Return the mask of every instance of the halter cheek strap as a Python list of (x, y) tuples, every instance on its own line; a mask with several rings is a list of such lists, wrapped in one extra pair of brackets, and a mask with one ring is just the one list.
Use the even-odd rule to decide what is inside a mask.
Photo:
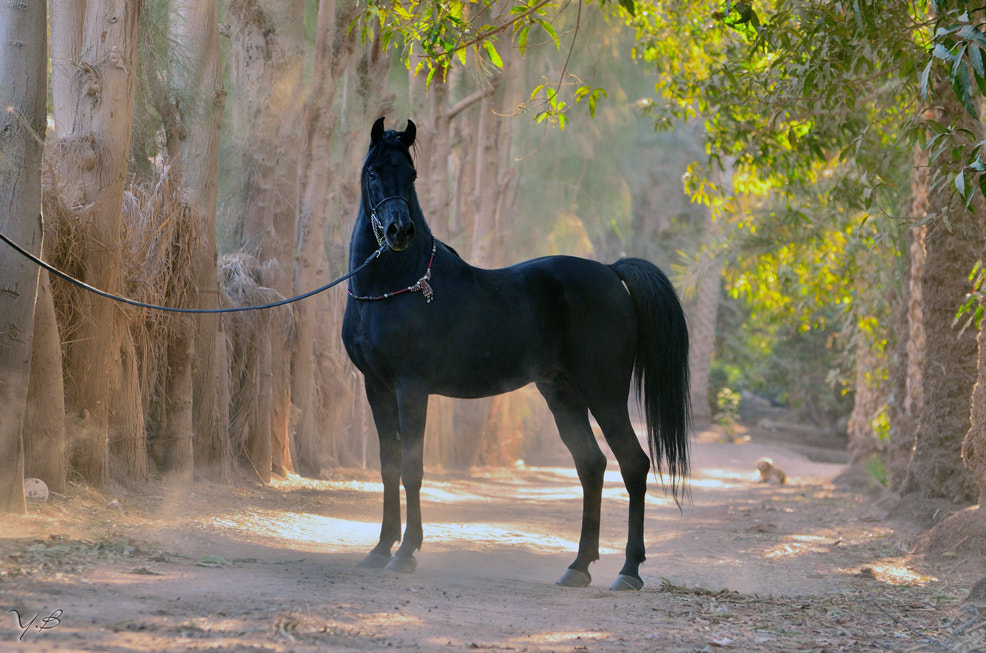
[(372, 205), (370, 211), (370, 220), (374, 235), (378, 243), (378, 246), (382, 246), (386, 243), (385, 239), (383, 226), (377, 215), (377, 210), (385, 203), (389, 201), (396, 200), (404, 202), (410, 213), (410, 206), (407, 200), (401, 196), (389, 196)]

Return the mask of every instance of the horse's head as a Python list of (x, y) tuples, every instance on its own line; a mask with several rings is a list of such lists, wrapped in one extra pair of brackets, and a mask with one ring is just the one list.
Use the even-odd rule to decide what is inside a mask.
[(411, 214), (411, 207), (417, 204), (414, 188), (416, 173), (409, 149), (414, 142), (416, 130), (414, 123), (409, 119), (405, 131), (384, 130), (384, 118), (378, 118), (371, 130), (371, 144), (361, 175), (363, 201), (379, 244), (386, 244), (392, 250), (399, 251), (408, 247), (415, 234), (415, 227)]

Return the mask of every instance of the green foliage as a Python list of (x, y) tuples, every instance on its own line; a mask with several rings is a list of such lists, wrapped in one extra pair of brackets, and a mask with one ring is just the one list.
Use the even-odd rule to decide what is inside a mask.
[(503, 61), (497, 47), (498, 40), (504, 33), (515, 35), (521, 55), (526, 53), (532, 31), (538, 30), (560, 48), (560, 42), (548, 11), (556, 8), (552, 0), (524, 0), (507, 5), (505, 10), (495, 2), (437, 2), (433, 0), (370, 0), (357, 21), (364, 41), (378, 39), (384, 49), (397, 48), (406, 65), (417, 70), (426, 69), (429, 83), (437, 73), (443, 78), (456, 61), (464, 65), (470, 52), (479, 60), (495, 68), (503, 68)]
[(965, 300), (958, 310), (953, 323), (953, 327), (961, 324), (959, 332), (960, 337), (971, 325), (978, 333), (984, 313), (984, 301), (986, 301), (986, 268), (981, 261), (977, 261), (969, 275), (968, 279), (972, 286), (970, 290), (965, 296)]
[(732, 438), (735, 435), (739, 421), (739, 408), (741, 401), (741, 395), (727, 387), (721, 389), (716, 395), (716, 404), (717, 412), (714, 418), (715, 423), (725, 427), (728, 435)]
[(866, 460), (866, 467), (874, 479), (883, 487), (888, 487), (889, 483), (888, 476), (882, 460), (877, 454), (873, 454), (870, 458)]
[[(562, 74), (554, 81), (536, 86), (530, 94), (528, 105), (538, 108), (534, 116), (534, 122), (552, 124), (565, 129), (571, 106), (584, 100), (590, 117), (594, 118), (600, 98), (608, 97), (605, 88), (589, 86), (568, 70), (583, 23), (583, 3), (579, 1), (575, 25), (571, 26), (565, 12), (570, 5), (549, 0), (518, 0), (500, 4), (491, 0), (439, 2), (432, 0), (369, 0), (356, 22), (364, 41), (377, 39), (384, 50), (394, 48), (406, 66), (417, 73), (425, 74), (428, 85), (436, 79), (445, 80), (452, 65), (467, 65), (471, 61), (493, 74), (504, 68), (504, 48), (515, 47), (522, 58), (527, 56), (531, 48), (552, 43), (556, 53), (563, 47), (559, 32), (564, 24), (572, 34)], [(631, 17), (635, 12), (635, 0), (619, 0), (617, 5)], [(607, 7), (607, 0), (600, 0), (599, 8)]]

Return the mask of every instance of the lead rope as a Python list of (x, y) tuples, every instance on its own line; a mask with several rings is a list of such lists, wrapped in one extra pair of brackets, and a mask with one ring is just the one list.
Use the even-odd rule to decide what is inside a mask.
[(387, 244), (383, 244), (360, 265), (351, 272), (325, 285), (301, 295), (270, 303), (260, 305), (211, 309), (195, 309), (170, 307), (140, 302), (98, 289), (57, 269), (26, 250), (0, 232), (0, 239), (19, 253), (47, 271), (64, 280), (99, 296), (118, 302), (142, 308), (178, 313), (206, 314), (239, 312), (272, 308), (296, 302), (322, 292), (356, 275), (377, 258), (387, 249)]

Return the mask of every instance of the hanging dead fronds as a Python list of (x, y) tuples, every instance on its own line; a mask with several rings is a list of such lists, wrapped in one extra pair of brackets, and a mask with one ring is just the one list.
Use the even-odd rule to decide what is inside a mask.
[[(270, 439), (270, 419), (262, 417), (261, 401), (271, 393), (270, 356), (287, 356), (293, 331), (293, 314), (288, 306), (273, 309), (230, 313), (227, 332), (231, 344), (230, 367), (230, 438), (232, 450), (245, 457), (247, 444), (252, 436)], [(218, 267), (221, 286), (233, 307), (260, 305), (284, 299), (281, 294), (266, 285), (275, 275), (277, 261), (261, 263), (250, 254), (238, 253), (220, 257)]]
[[(187, 307), (196, 307), (195, 274), (196, 248), (200, 246), (199, 224), (193, 204), (183, 196), (176, 169), (165, 165), (155, 182), (130, 186), (125, 192), (122, 208), (122, 225), (119, 245), (92, 242), (91, 208), (78, 201), (81, 195), (70, 180), (58, 172), (68, 158), (89, 155), (86, 139), (67, 139), (53, 143), (45, 154), (43, 215), (45, 232), (44, 256), (50, 263), (74, 277), (86, 280), (87, 269), (84, 253), (95, 245), (104, 247), (119, 246), (123, 252), (120, 288), (126, 297), (152, 304)], [(121, 304), (119, 309), (130, 332), (139, 380), (139, 392), (145, 418), (143, 425), (127, 429), (126, 442), (110, 440), (111, 449), (127, 449), (139, 441), (141, 451), (147, 433), (154, 433), (163, 403), (169, 343), (193, 337), (193, 324), (188, 316), (135, 308)], [(62, 346), (72, 341), (81, 325), (88, 319), (93, 302), (110, 300), (98, 298), (68, 282), (53, 278), (52, 287)], [(127, 465), (142, 470), (143, 464)]]

